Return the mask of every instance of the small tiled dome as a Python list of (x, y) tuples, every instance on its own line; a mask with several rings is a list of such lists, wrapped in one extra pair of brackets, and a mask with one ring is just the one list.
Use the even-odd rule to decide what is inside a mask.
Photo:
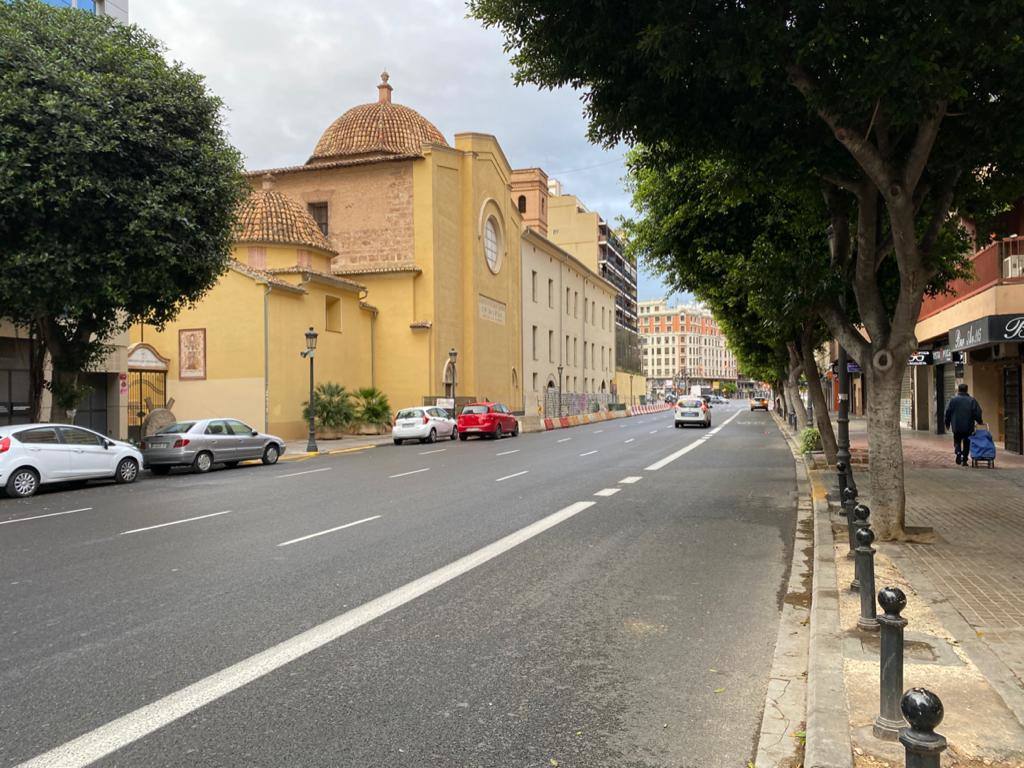
[(378, 102), (356, 106), (344, 113), (328, 127), (319, 140), (307, 164), (355, 156), (366, 156), (420, 154), (422, 143), (435, 143), (448, 146), (443, 134), (432, 124), (416, 111), (391, 101), (392, 86), (388, 85), (388, 73), (381, 74), (382, 81), (378, 86)]
[(314, 220), (301, 204), (281, 193), (273, 190), (273, 182), (269, 174), (264, 180), (262, 189), (253, 191), (240, 207), (235, 242), (289, 245), (318, 249), (331, 253), (336, 253)]

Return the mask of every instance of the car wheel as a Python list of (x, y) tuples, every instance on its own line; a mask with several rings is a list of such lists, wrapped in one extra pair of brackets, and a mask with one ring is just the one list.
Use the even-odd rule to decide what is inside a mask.
[(397, 438), (393, 440), (394, 444), (394, 445), (399, 446), (401, 445), (403, 441), (401, 439), (397, 439)]
[(468, 435), (466, 434), (460, 434), (458, 438), (462, 441), (467, 441), (468, 439)]
[(493, 435), (493, 439), (501, 439), (503, 436), (503, 432), (502, 428), (500, 424), (498, 424)]
[(171, 467), (168, 465), (157, 465), (149, 468), (151, 472), (155, 475), (162, 476), (168, 475), (170, 471)]
[(6, 485), (6, 491), (9, 496), (19, 498), (29, 497), (33, 495), (37, 492), (40, 483), (38, 473), (34, 470), (27, 467), (23, 467), (11, 474)]
[(517, 437), (519, 433), (519, 425), (517, 420), (516, 423), (511, 434), (512, 437)]
[(213, 455), (206, 451), (201, 451), (195, 458), (192, 465), (192, 469), (194, 473), (200, 474), (208, 472), (211, 468), (213, 464)]
[(450, 440), (454, 441), (455, 440), (457, 439), (459, 435), (457, 430), (458, 429), (453, 427), (452, 431), (450, 435)]
[(261, 459), (264, 465), (273, 465), (277, 463), (280, 455), (280, 450), (277, 445), (271, 444), (266, 447)]
[(432, 444), (436, 442), (436, 430), (432, 428), (425, 442)]
[(139, 471), (139, 466), (136, 460), (132, 458), (124, 458), (118, 463), (115, 473), (115, 481), (119, 484), (128, 484), (132, 483), (137, 479)]
[(229, 468), (235, 468), (239, 465), (240, 461), (230, 461), (228, 462), (224, 462), (225, 467)]

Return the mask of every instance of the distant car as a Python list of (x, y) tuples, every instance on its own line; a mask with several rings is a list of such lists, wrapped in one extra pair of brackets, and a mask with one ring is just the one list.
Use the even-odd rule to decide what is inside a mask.
[(675, 409), (674, 418), (674, 427), (680, 428), (690, 425), (694, 425), (708, 428), (711, 424), (710, 408), (703, 398), (692, 396), (685, 396), (678, 399)]
[(403, 441), (415, 439), (422, 443), (433, 443), (439, 438), (447, 438), (454, 440), (458, 435), (457, 423), (450, 415), (447, 410), (437, 407), (415, 407), (400, 410), (395, 416), (392, 432), (395, 445), (400, 445)]
[(762, 395), (756, 395), (750, 398), (750, 411), (760, 410), (769, 411), (769, 402), (767, 397)]
[(112, 478), (118, 483), (131, 483), (136, 480), (143, 463), (143, 456), (135, 447), (128, 443), (108, 438), (91, 430), (71, 425), (41, 423), (0, 427), (0, 483), (10, 497), (28, 497), (34, 495), (41, 485), (59, 482)]
[(194, 473), (206, 473), (218, 462), (230, 468), (237, 466), (242, 460), (259, 459), (266, 465), (274, 465), (285, 450), (284, 440), (275, 436), (261, 433), (239, 420), (228, 418), (214, 418), (180, 421), (163, 428), (153, 435), (144, 438), (141, 445), (145, 466), (157, 475), (166, 475), (173, 466), (189, 466)]
[(460, 440), (465, 441), (471, 435), (477, 435), (481, 437), (500, 438), (506, 435), (517, 436), (519, 432), (519, 424), (517, 419), (504, 404), (490, 402), (481, 402), (466, 405), (458, 416), (457, 424)]
[(676, 400), (676, 396), (671, 394), (665, 396), (664, 401), (665, 402), (669, 404), (673, 404)]
[(719, 395), (712, 395), (711, 400), (712, 404), (727, 404), (728, 400), (724, 397)]

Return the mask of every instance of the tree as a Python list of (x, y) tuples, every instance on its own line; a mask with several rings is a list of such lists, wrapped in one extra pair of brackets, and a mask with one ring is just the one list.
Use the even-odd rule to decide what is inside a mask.
[(51, 359), (55, 419), (75, 407), (86, 391), (79, 384), (79, 374), (101, 360), (112, 337), (138, 321), (162, 325), (203, 295), (227, 267), (236, 208), (246, 190), (239, 153), (228, 144), (221, 121), (221, 101), (208, 92), (201, 77), (177, 63), (167, 64), (159, 43), (137, 27), (118, 24), (107, 18), (51, 7), (32, 0), (0, 2), (0, 222), (0, 269), (0, 313), (23, 326), (35, 325)]
[[(1018, 117), (1024, 102), (1018, 74), (1024, 61), (1024, 4), (1019, 0), (967, 3), (952, 0), (860, 2), (717, 3), (699, 0), (683, 6), (668, 0), (637, 0), (628, 4), (567, 4), (543, 0), (470, 0), (471, 14), (502, 30), (517, 69), (516, 79), (553, 87), (567, 84), (583, 90), (594, 140), (666, 143), (686, 152), (722, 151), (768, 178), (808, 190), (822, 189), (832, 223), (832, 259), (852, 290), (855, 315), (866, 336), (837, 302), (823, 312), (829, 329), (862, 365), (872, 401), (868, 412), (873, 522), (881, 539), (902, 537), (905, 505), (898, 393), (909, 355), (916, 347), (914, 330), (927, 286), (966, 246), (949, 213), (972, 214), (1020, 194), (1024, 153), (1024, 124)], [(895, 301), (885, 303), (882, 266), (894, 263)]]

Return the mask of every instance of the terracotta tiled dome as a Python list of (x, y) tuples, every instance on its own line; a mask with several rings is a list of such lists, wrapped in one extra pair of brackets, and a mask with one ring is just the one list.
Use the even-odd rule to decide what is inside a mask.
[(239, 208), (236, 242), (294, 245), (306, 248), (314, 248), (336, 254), (314, 220), (301, 204), (283, 194), (272, 189), (272, 179), (265, 178), (262, 189), (253, 191)]
[(347, 157), (420, 154), (422, 143), (435, 143), (448, 146), (444, 136), (437, 128), (416, 111), (402, 105), (392, 103), (391, 98), (392, 87), (388, 84), (388, 74), (384, 72), (378, 90), (378, 101), (357, 106), (344, 113), (328, 127), (319, 140), (308, 164)]

